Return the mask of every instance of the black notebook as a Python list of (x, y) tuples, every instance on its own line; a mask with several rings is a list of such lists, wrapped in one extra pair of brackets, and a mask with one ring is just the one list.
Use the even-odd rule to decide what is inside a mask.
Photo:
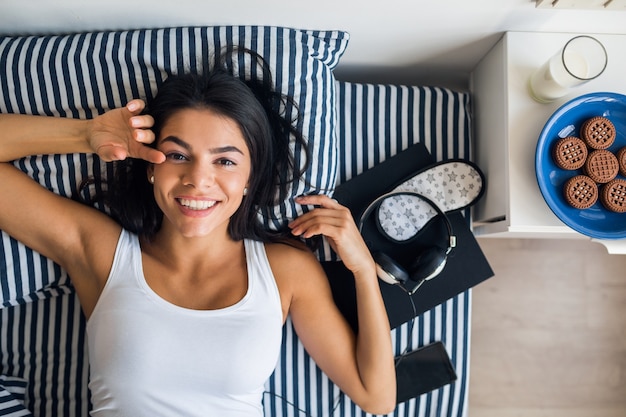
[[(469, 227), (468, 222), (461, 211), (446, 213), (456, 236), (456, 246), (449, 255), (445, 268), (439, 275), (423, 284), (411, 297), (416, 307), (414, 311), (407, 293), (398, 286), (379, 281), (391, 327), (394, 328), (423, 313), (493, 276), (493, 272)], [(432, 157), (423, 144), (415, 144), (372, 168), (341, 184), (335, 189), (334, 198), (350, 209), (357, 222), (370, 202), (379, 196), (390, 191), (422, 169), (435, 163)], [(349, 270), (340, 262), (321, 262), (329, 278), (336, 304), (355, 330), (357, 330), (356, 301), (353, 277)], [(442, 222), (431, 221), (419, 232), (419, 236), (409, 244), (398, 245), (382, 237), (377, 238), (375, 233), (367, 233), (366, 242), (371, 250), (381, 250), (386, 253), (391, 253), (401, 261), (409, 262), (413, 255), (434, 242), (441, 232)]]

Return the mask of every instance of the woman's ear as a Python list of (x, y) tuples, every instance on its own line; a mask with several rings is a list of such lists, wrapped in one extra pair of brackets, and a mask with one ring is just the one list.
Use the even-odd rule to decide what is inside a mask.
[(152, 184), (154, 184), (154, 164), (149, 164), (147, 169), (147, 173), (148, 181)]

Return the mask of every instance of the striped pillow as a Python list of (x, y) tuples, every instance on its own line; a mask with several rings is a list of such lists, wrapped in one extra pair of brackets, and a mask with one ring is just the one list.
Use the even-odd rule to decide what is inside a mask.
[[(215, 52), (228, 45), (244, 46), (261, 54), (271, 66), (276, 89), (294, 98), (303, 117), (301, 128), (310, 143), (313, 161), (302, 182), (293, 187), (288, 199), (260, 216), (269, 228), (278, 228), (307, 209), (294, 204), (292, 197), (306, 193), (331, 193), (335, 184), (337, 157), (335, 130), (335, 80), (332, 72), (347, 47), (349, 34), (339, 31), (315, 31), (263, 26), (229, 26), (225, 27), (192, 27), (44, 36), (0, 37), (0, 112), (53, 115), (77, 118), (91, 118), (109, 109), (122, 106), (132, 98), (150, 98), (169, 74), (199, 70), (215, 62)], [(0, 299), (2, 306), (13, 305), (52, 296), (69, 291), (69, 282), (65, 273), (51, 262), (2, 233), (0, 240)], [(109, 175), (108, 167), (92, 155), (72, 154), (30, 157), (14, 162), (18, 167), (48, 188), (62, 195), (70, 196), (82, 178), (91, 175)], [(240, 73), (250, 73), (249, 63), (238, 62)], [(295, 152), (299, 159), (303, 156), (302, 150), (296, 147)]]
[(0, 375), (0, 416), (13, 417), (21, 417), (32, 416), (32, 414), (26, 409), (24, 404), (25, 400), (27, 381), (20, 378)]

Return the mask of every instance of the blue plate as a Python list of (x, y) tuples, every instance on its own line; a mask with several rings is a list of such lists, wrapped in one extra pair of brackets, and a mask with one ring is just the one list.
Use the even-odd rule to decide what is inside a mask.
[(551, 152), (554, 142), (563, 137), (572, 136), (580, 137), (579, 131), (582, 124), (585, 120), (595, 116), (602, 116), (608, 118), (614, 125), (617, 133), (615, 143), (608, 149), (614, 153), (626, 144), (626, 96), (614, 93), (602, 92), (586, 94), (571, 100), (562, 106), (549, 118), (538, 139), (535, 158), (535, 168), (538, 184), (544, 199), (550, 208), (558, 218), (568, 226), (580, 233), (597, 239), (617, 239), (626, 238), (626, 213), (616, 213), (605, 209), (599, 200), (592, 207), (582, 210), (571, 207), (565, 200), (562, 190), (565, 181), (577, 174), (582, 174), (581, 170), (570, 171), (561, 169), (554, 163)]

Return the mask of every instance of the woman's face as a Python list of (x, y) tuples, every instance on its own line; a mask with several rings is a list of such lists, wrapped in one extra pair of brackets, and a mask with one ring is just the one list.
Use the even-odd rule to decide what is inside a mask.
[(185, 109), (177, 112), (163, 125), (160, 136), (157, 140), (157, 148), (167, 156), (165, 162), (152, 166), (147, 175), (154, 178), (154, 192), (156, 201), (164, 214), (162, 229), (170, 227), (186, 237), (206, 236), (216, 231), (227, 234), (227, 227), (231, 217), (241, 205), (251, 172), (251, 160), (248, 147), (237, 123), (230, 119), (207, 109)]

